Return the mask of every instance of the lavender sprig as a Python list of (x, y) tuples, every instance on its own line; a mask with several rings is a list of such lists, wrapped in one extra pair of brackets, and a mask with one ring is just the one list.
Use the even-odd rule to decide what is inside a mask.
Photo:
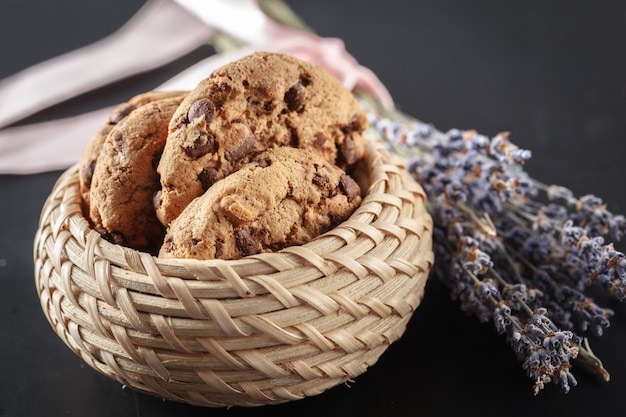
[(409, 170), (429, 196), (428, 207), (434, 221), (435, 275), (451, 289), (451, 296), (459, 302), (462, 310), (484, 322), (492, 322), (499, 333), (505, 335), (534, 385), (535, 395), (551, 381), (567, 393), (577, 382), (570, 371), (574, 358), (587, 365), (608, 381), (609, 376), (582, 336), (588, 333), (598, 337), (609, 327), (612, 310), (598, 306), (586, 293), (591, 285), (599, 286), (619, 301), (624, 301), (626, 288), (626, 257), (611, 244), (605, 244), (604, 238), (621, 239), (626, 231), (624, 216), (611, 213), (599, 197), (589, 195), (577, 198), (566, 187), (545, 185), (529, 176), (522, 167), (532, 154), (514, 145), (506, 132), (489, 138), (476, 132), (453, 129), (445, 133), (396, 111), (382, 110), (364, 97), (363, 107), (369, 111), (371, 130), (381, 138), (390, 150), (406, 158)]

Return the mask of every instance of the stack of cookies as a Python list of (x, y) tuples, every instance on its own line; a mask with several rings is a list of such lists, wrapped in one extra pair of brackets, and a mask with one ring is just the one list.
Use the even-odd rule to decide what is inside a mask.
[(114, 243), (149, 252), (164, 258), (232, 259), (303, 244), (347, 219), (361, 202), (361, 189), (351, 174), (364, 152), (362, 133), (367, 125), (367, 120), (355, 98), (336, 78), (319, 66), (279, 53), (256, 53), (216, 70), (191, 91), (144, 93), (117, 107), (89, 143), (79, 164), (79, 175), (84, 215), (104, 238)]

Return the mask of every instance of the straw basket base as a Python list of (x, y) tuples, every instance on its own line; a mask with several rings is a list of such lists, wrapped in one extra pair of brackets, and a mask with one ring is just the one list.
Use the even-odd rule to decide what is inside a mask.
[(216, 260), (162, 259), (105, 241), (82, 216), (76, 166), (62, 174), (43, 207), (34, 246), (36, 286), (44, 313), (58, 336), (91, 367), (126, 386), (170, 400), (209, 407), (248, 406), (282, 403), (315, 395), (364, 373), (394, 341), (401, 337), (411, 316), (420, 303), (432, 261), (432, 223), (424, 205), (425, 193), (409, 176), (401, 161), (386, 152), (378, 142), (368, 139), (364, 166), (366, 190), (362, 204), (347, 221), (305, 245), (230, 261)]

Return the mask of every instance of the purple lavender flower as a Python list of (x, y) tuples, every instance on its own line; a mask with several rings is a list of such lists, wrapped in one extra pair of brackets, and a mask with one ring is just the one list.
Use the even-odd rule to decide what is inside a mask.
[(528, 376), (535, 379), (535, 395), (549, 382), (557, 384), (563, 392), (569, 392), (571, 386), (576, 385), (576, 379), (568, 372), (571, 366), (570, 361), (578, 355), (578, 348), (572, 344), (573, 332), (553, 330), (557, 329), (547, 315), (547, 309), (540, 308), (535, 311), (526, 326), (521, 330), (514, 332), (513, 337), (513, 348), (519, 359), (523, 361), (523, 367), (526, 371)]
[(557, 229), (567, 220), (568, 212), (566, 208), (560, 205), (550, 203), (544, 206), (540, 206), (537, 210), (532, 226), (533, 231), (542, 234), (549, 233)]
[(500, 297), (500, 292), (494, 280), (489, 278), (486, 278), (475, 284), (476, 287), (475, 290), (479, 297), (485, 304), (488, 300), (492, 299), (496, 299)]
[(464, 269), (468, 270), (475, 275), (479, 275), (485, 273), (493, 264), (489, 255), (481, 250), (480, 249), (473, 238), (465, 236), (462, 240), (461, 256), (463, 260), (462, 264)]
[(502, 298), (508, 302), (512, 309), (518, 311), (522, 310), (526, 307), (534, 310), (540, 307), (542, 303), (544, 294), (539, 290), (535, 288), (529, 288), (527, 285), (518, 283), (519, 284), (506, 284), (502, 292)]
[(606, 328), (610, 326), (609, 318), (614, 315), (613, 311), (609, 309), (599, 307), (591, 298), (576, 290), (569, 287), (563, 287), (556, 292), (555, 299), (563, 308), (571, 313), (572, 320), (576, 322), (576, 325), (582, 333), (590, 329), (595, 336), (601, 336)]
[(615, 298), (620, 301), (624, 301), (626, 289), (626, 262), (624, 253), (615, 250), (612, 244), (605, 245), (602, 236), (597, 236), (589, 238), (586, 230), (579, 226), (574, 226), (572, 220), (567, 220), (563, 226), (561, 242), (567, 253), (567, 258), (572, 266), (576, 267), (585, 283), (590, 284), (598, 281)]
[(409, 171), (429, 195), (428, 208), (434, 222), (433, 234), (435, 258), (433, 273), (450, 288), (452, 298), (459, 301), (462, 310), (477, 317), (482, 322), (492, 321), (497, 332), (505, 336), (534, 384), (536, 394), (550, 382), (567, 392), (577, 383), (570, 369), (578, 353), (602, 375), (608, 375), (576, 332), (589, 332), (600, 336), (608, 327), (613, 311), (598, 306), (585, 293), (588, 286), (598, 284), (620, 301), (624, 300), (626, 291), (626, 256), (603, 242), (606, 237), (621, 238), (626, 232), (626, 222), (623, 216), (611, 213), (599, 198), (592, 196), (575, 198), (571, 190), (561, 186), (547, 186), (528, 176), (522, 165), (532, 156), (530, 151), (519, 148), (510, 141), (508, 133), (501, 133), (491, 139), (476, 132), (451, 129), (443, 134), (430, 125), (418, 122), (397, 113), (390, 120), (375, 115), (370, 118), (370, 124), (392, 151), (407, 158)]
[(493, 316), (493, 320), (497, 333), (506, 335), (513, 333), (515, 327), (514, 323), (517, 319), (512, 316), (512, 311), (507, 302), (498, 302), (494, 310)]

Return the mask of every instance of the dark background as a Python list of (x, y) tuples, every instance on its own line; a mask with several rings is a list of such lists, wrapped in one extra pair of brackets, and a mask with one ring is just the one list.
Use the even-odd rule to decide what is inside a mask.
[[(292, 0), (287, 2), (321, 35), (342, 38), (351, 53), (385, 82), (400, 109), (445, 131), (451, 128), (474, 129), (488, 135), (510, 130), (513, 143), (534, 152), (526, 170), (542, 182), (565, 185), (579, 194), (593, 193), (605, 199), (611, 211), (626, 213), (626, 196), (624, 192), (626, 136), (626, 1), (542, 1), (382, 1)], [(321, 395), (285, 405), (249, 409), (211, 410), (167, 402), (126, 389), (86, 366), (56, 337), (40, 310), (33, 279), (32, 243), (41, 206), (60, 172), (23, 176), (0, 176), (0, 416), (116, 416), (283, 415), (401, 416), (410, 415), (545, 416), (622, 415), (626, 382), (626, 306), (608, 302), (617, 313), (604, 337), (591, 339), (592, 346), (613, 377), (608, 384), (574, 368), (579, 384), (566, 396), (551, 385), (534, 398), (531, 383), (503, 339), (488, 325), (481, 325), (473, 318), (466, 318), (437, 281), (430, 280), (424, 300), (403, 336), (371, 369), (349, 386), (339, 386)], [(1, 0), (0, 5), (0, 78), (108, 35), (125, 22), (144, 2), (112, 0), (106, 2), (21, 0)], [(170, 65), (70, 101), (29, 119), (33, 121), (74, 114), (117, 102), (151, 88), (212, 52), (204, 46)]]

